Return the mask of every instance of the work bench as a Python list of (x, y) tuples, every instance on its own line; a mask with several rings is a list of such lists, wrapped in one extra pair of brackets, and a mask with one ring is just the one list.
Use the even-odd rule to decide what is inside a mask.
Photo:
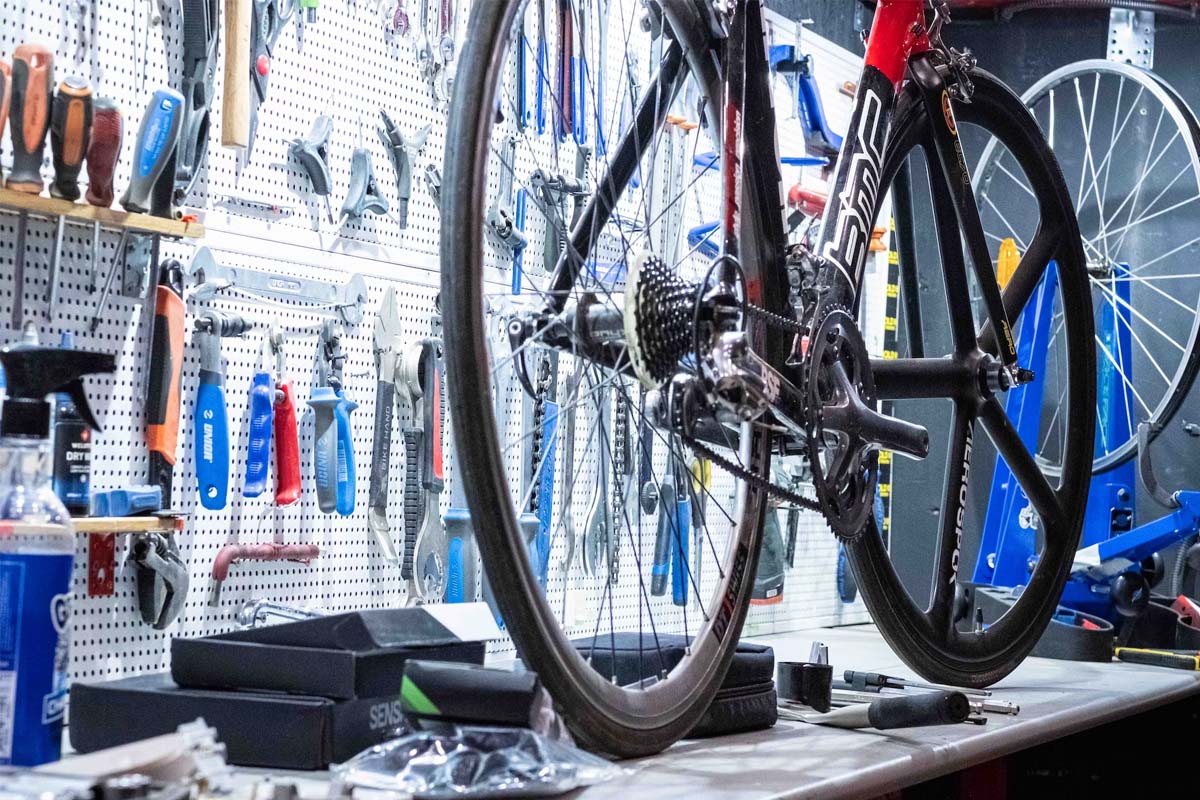
[[(781, 720), (774, 728), (750, 734), (680, 742), (658, 756), (623, 762), (623, 777), (571, 795), (582, 800), (627, 800), (631, 797), (748, 800), (772, 798), (870, 798), (982, 764), (1044, 743), (1200, 694), (1200, 673), (1121, 663), (1099, 664), (1031, 658), (993, 689), (995, 698), (1020, 705), (1019, 716), (988, 714), (986, 726), (969, 724), (889, 731), (845, 730)], [(827, 643), (835, 675), (848, 668), (916, 677), (889, 649), (872, 625), (797, 632), (753, 639), (773, 646), (777, 660), (806, 660), (813, 639)], [(299, 781), (302, 797), (321, 797), (325, 773), (291, 773), (287, 778)], [(267, 771), (249, 770), (260, 776)]]

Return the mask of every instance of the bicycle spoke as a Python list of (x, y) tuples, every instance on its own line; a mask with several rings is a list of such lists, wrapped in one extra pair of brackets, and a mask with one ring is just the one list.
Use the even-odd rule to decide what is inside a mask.
[(948, 636), (953, 623), (953, 610), (958, 571), (960, 567), (963, 526), (963, 517), (966, 510), (973, 428), (975, 420), (974, 415), (966, 404), (956, 402), (951, 427), (938, 533), (937, 555), (933, 574), (929, 604), (925, 612), (935, 636)]
[(980, 411), (980, 420), (993, 443), (1038, 513), (1044, 521), (1043, 530), (1053, 529), (1062, 518), (1063, 512), (1056, 489), (1052, 487), (1023, 442), (997, 397), (991, 397), (984, 401)]

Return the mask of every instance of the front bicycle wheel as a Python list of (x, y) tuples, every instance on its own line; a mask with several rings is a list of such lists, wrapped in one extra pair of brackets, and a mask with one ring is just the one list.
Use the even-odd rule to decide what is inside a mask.
[[(885, 158), (883, 185), (911, 189), (917, 223), (927, 222), (937, 234), (912, 256), (925, 268), (940, 260), (941, 271), (922, 269), (920, 285), (942, 284), (941, 296), (921, 290), (919, 322), (890, 319), (899, 330), (909, 330), (895, 357), (871, 362), (879, 398), (891, 401), (893, 415), (928, 427), (935, 444), (924, 463), (892, 457), (892, 549), (900, 542), (931, 557), (934, 567), (904, 578), (874, 526), (850, 544), (849, 552), (864, 600), (883, 636), (906, 663), (927, 679), (962, 686), (988, 686), (1011, 672), (1033, 648), (1056, 608), (1078, 544), (1091, 472), (1095, 395), (1095, 352), (1088, 278), (1073, 208), (1058, 166), (1037, 125), (1016, 95), (989, 75), (977, 71), (971, 103), (953, 103), (955, 121), (941, 113), (931, 116), (911, 88), (902, 95)], [(954, 124), (967, 159), (990, 146), (1028, 193), (1013, 197), (1015, 208), (1000, 222), (992, 206), (977, 198), (981, 225), (995, 266), (1001, 260), (999, 231), (1027, 243), (1013, 274), (995, 275), (1016, 341), (1019, 365), (1034, 371), (1017, 387), (989, 368), (997, 347), (986, 311), (972, 301), (975, 273), (968, 272), (962, 237), (932, 138), (932, 126)], [(986, 488), (1016, 481), (1025, 505), (1021, 535), (1027, 549), (1019, 564), (1001, 564), (1024, 588), (996, 619), (970, 618), (969, 581), (959, 574), (985, 534)], [(1032, 455), (1050, 427), (1057, 447), (1054, 469)], [(936, 528), (936, 539), (910, 535), (905, 526)], [(898, 304), (902, 311), (915, 307), (911, 297)], [(901, 271), (917, 266), (901, 258)], [(895, 181), (903, 169), (912, 179)], [(987, 436), (975, 437), (977, 423)]]
[[(701, 457), (651, 422), (627, 346), (626, 304), (636, 291), (700, 283), (711, 263), (685, 242), (684, 231), (717, 217), (723, 182), (705, 169), (677, 171), (700, 155), (722, 153), (723, 52), (690, 5), (664, 4), (668, 13), (642, 28), (634, 2), (559, 4), (565, 16), (543, 15), (546, 5), (512, 1), (475, 4), (455, 87), (448, 137), (443, 196), (442, 283), (449, 400), (456, 446), (455, 480), (463, 480), (491, 596), (524, 662), (537, 672), (578, 739), (594, 749), (625, 757), (657, 752), (688, 732), (707, 708), (729, 665), (747, 612), (765, 517), (765, 496), (745, 478), (769, 476), (768, 436), (751, 423), (718, 427), (712, 447), (744, 472), (740, 477), (710, 470)], [(747, 301), (771, 310), (788, 308), (778, 168), (772, 147), (742, 164), (740, 250)], [(607, 37), (624, 37), (621, 60), (547, 68), (560, 39), (573, 31), (588, 57), (604, 52)], [(766, 92), (766, 57), (761, 36), (747, 38), (746, 69)], [(636, 329), (645, 339), (688, 328), (688, 320), (663, 317), (661, 325)], [(555, 266), (565, 251), (573, 256), (567, 280), (555, 282)], [(760, 24), (758, 5), (750, 2), (733, 23)], [(749, 331), (755, 349), (768, 347), (765, 330)], [(534, 333), (523, 323), (554, 306)], [(752, 124), (774, 131), (768, 114)], [(668, 642), (668, 634), (681, 632), (683, 643)]]

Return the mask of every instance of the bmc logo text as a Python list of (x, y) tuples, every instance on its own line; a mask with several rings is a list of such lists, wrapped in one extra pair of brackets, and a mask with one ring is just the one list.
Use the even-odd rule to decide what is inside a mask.
[(875, 90), (867, 89), (864, 93), (856, 135), (857, 141), (856, 151), (848, 168), (842, 190), (838, 196), (839, 206), (834, 234), (825, 245), (822, 255), (839, 269), (850, 283), (865, 258), (870, 240), (874, 211), (880, 187), (884, 137), (883, 114), (883, 101)]

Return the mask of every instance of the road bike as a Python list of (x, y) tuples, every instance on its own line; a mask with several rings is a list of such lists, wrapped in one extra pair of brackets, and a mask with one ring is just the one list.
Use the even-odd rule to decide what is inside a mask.
[[(621, 757), (656, 752), (687, 733), (710, 704), (728, 669), (748, 613), (769, 501), (818, 511), (849, 553), (862, 595), (879, 630), (900, 657), (927, 679), (967, 686), (986, 686), (1007, 675), (1028, 654), (1053, 613), (1078, 541), (1092, 459), (1096, 396), (1092, 310), (1086, 266), (1070, 194), (1043, 133), (1016, 95), (941, 38), (949, 15), (943, 2), (880, 0), (816, 244), (788, 241), (764, 11), (759, 0), (725, 3), (683, 0), (533, 3), (476, 2), (454, 84), (443, 185), (442, 288), (449, 405), (462, 481), (487, 578), (484, 588), (527, 665), (537, 672), (580, 741)], [(1038, 541), (1025, 590), (1003, 617), (982, 621), (970, 613), (960, 566), (968, 557), (972, 491), (1002, 459), (1030, 500), (1029, 535)], [(878, 277), (866, 267), (869, 244), (886, 198), (893, 198), (899, 223), (934, 231), (936, 259), (901, 256), (914, 285), (936, 277), (941, 297), (922, 291), (919, 323), (909, 325), (904, 358), (870, 353), (862, 331), (878, 326)], [(880, 459), (939, 466), (938, 485), (924, 487), (934, 562), (921, 590), (903, 582), (880, 535), (875, 510)], [(1035, 378), (1019, 359), (1021, 313), (1051, 284), (1056, 295), (1047, 313), (1062, 346), (1043, 377), (1056, 404), (1010, 416), (1005, 393)], [(986, 147), (1028, 187), (980, 206), (966, 163)], [(1000, 226), (1021, 228), (1025, 248), (1011, 274), (998, 275)], [(681, 245), (689, 225), (720, 219), (716, 258)], [(1031, 425), (1053, 429), (1053, 459), (1035, 459), (1017, 431)], [(689, 152), (716, 154), (720, 179), (683, 169)], [(780, 477), (795, 460), (807, 460), (812, 476), (808, 490)], [(681, 629), (689, 645), (669, 652), (660, 639)], [(614, 668), (620, 648), (637, 664), (632, 677)], [(944, 317), (945, 346), (929, 333), (938, 308)], [(946, 419), (938, 425), (919, 422), (926, 406), (933, 404)], [(624, 47), (607, 46), (614, 21)]]

